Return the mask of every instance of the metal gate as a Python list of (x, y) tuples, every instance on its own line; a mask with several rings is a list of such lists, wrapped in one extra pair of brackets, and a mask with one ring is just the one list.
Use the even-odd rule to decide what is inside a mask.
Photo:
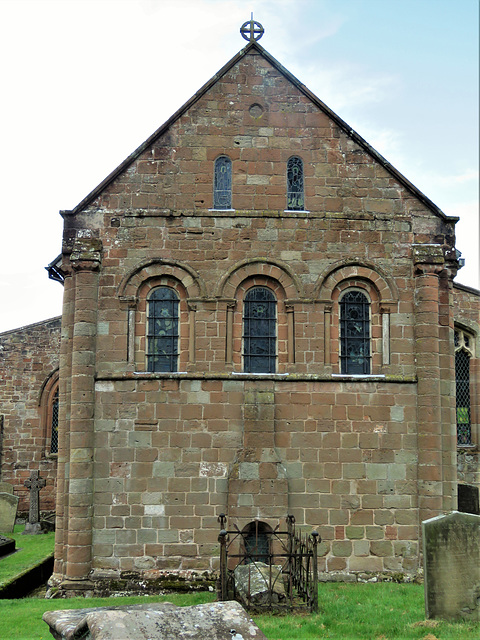
[[(318, 612), (318, 592), (317, 547), (320, 537), (316, 530), (309, 534), (295, 531), (295, 517), (290, 515), (286, 517), (286, 529), (280, 530), (280, 522), (274, 529), (260, 528), (255, 520), (255, 530), (245, 528), (242, 532), (234, 523), (232, 530), (226, 529), (227, 517), (221, 513), (218, 519), (221, 528), (218, 539), (220, 544), (220, 563), (219, 600), (238, 600), (251, 610), (294, 609), (307, 610), (311, 612)], [(250, 565), (246, 593), (240, 593), (235, 576), (235, 569), (241, 565)], [(256, 599), (251, 586), (252, 571), (260, 575), (264, 583), (264, 588), (261, 600)]]

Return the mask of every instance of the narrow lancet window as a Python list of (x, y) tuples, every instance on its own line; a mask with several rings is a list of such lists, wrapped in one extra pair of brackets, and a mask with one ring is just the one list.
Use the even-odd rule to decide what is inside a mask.
[(471, 338), (461, 330), (455, 330), (455, 366), (456, 388), (456, 411), (457, 433), (457, 443), (460, 445), (472, 445), (471, 422), (470, 389), (470, 360), (471, 356), (470, 345)]
[(232, 163), (229, 157), (225, 156), (220, 156), (215, 160), (214, 179), (214, 200), (213, 207), (214, 209), (227, 210), (232, 208)]
[(262, 287), (255, 287), (247, 292), (244, 303), (243, 328), (244, 358), (244, 371), (250, 373), (276, 373), (276, 300), (274, 294), (270, 289)]
[(58, 454), (58, 428), (59, 406), (59, 391), (57, 386), (55, 394), (53, 398), (51, 409), (51, 433), (50, 454)]
[(341, 365), (341, 373), (348, 374), (370, 374), (370, 305), (366, 296), (361, 291), (347, 291), (340, 303), (340, 313), (341, 351), (340, 355)]
[(179, 302), (178, 297), (174, 290), (168, 287), (158, 287), (153, 290), (148, 299), (147, 359), (147, 371), (154, 372), (177, 372), (179, 329)]
[(287, 210), (305, 210), (304, 193), (304, 179), (303, 162), (301, 158), (294, 156), (289, 159), (287, 163)]

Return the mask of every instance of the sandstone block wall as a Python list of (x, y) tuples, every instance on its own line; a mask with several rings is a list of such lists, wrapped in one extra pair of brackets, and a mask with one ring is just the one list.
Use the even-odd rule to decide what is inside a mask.
[[(274, 526), (290, 512), (300, 526), (321, 533), (321, 570), (416, 570), (420, 521), (456, 506), (452, 295), (454, 223), (412, 188), (260, 49), (251, 46), (121, 167), (72, 212), (64, 212), (63, 268), (65, 272), (64, 335), (61, 358), (61, 458), (55, 579), (73, 584), (110, 572), (135, 571), (147, 577), (163, 569), (216, 568), (218, 553), (218, 515), (225, 511), (241, 528), (256, 518)], [(252, 376), (242, 371), (242, 314), (244, 294), (252, 286), (270, 287), (277, 300), (277, 373)], [(152, 287), (171, 286), (180, 299), (179, 368), (172, 374), (146, 373), (146, 299)], [(347, 289), (360, 289), (370, 303), (372, 375), (356, 379), (340, 373), (339, 299)], [(214, 160), (224, 153), (233, 160), (232, 211), (212, 211)], [(304, 160), (306, 211), (286, 211), (286, 163), (293, 154)]]
[(3, 429), (0, 433), (0, 479), (13, 485), (15, 495), (20, 496), (19, 511), (29, 511), (29, 492), (23, 483), (29, 476), (31, 470), (38, 469), (41, 475), (46, 481), (46, 486), (40, 492), (40, 506), (42, 510), (55, 510), (55, 496), (57, 459), (49, 452), (50, 436), (42, 403), (42, 392), (58, 373), (60, 340), (60, 317), (44, 321), (0, 334), (0, 417), (3, 421)]

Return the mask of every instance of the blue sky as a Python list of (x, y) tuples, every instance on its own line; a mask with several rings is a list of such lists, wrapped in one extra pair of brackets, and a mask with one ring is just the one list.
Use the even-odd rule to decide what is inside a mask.
[(478, 199), (479, 117), (478, 113), (479, 5), (477, 0), (250, 0), (81, 0), (0, 0), (0, 58), (2, 62), (2, 116), (0, 126), (2, 194), (0, 272), (0, 332), (61, 314), (62, 286), (48, 280), (43, 267), (60, 253), (62, 221), (57, 211), (72, 208), (233, 56), (245, 44), (238, 27), (253, 15), (266, 28), (261, 44), (443, 210), (448, 215), (460, 215), (456, 241), (467, 262), (456, 280), (479, 288), (478, 245)]

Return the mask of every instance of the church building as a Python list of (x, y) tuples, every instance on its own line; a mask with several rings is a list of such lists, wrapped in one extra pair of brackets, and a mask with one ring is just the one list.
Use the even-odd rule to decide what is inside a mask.
[(64, 222), (62, 256), (50, 266), (65, 281), (59, 368), (58, 472), (55, 566), (52, 582), (67, 594), (101, 590), (99, 585), (128, 575), (132, 583), (145, 584), (163, 572), (214, 571), (218, 568), (220, 513), (241, 530), (256, 524), (269, 531), (293, 514), (298, 528), (320, 533), (318, 566), (321, 572), (398, 572), (414, 575), (419, 567), (421, 521), (467, 504), (477, 508), (480, 482), (478, 414), (479, 291), (453, 283), (459, 266), (454, 218), (445, 214), (260, 45), (262, 26), (252, 20), (242, 28), (247, 44), (180, 109), (71, 211), (61, 211)]

